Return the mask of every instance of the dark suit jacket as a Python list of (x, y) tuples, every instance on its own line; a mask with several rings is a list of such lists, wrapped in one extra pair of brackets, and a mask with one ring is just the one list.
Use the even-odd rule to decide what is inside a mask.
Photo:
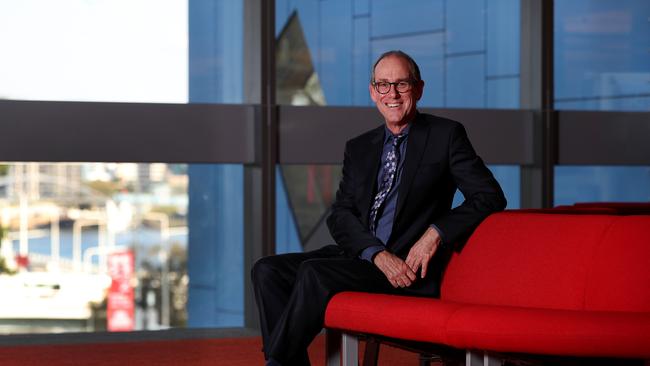
[[(451, 249), (464, 241), (474, 228), (490, 213), (504, 209), (506, 205), (505, 197), (499, 185), (473, 148), (467, 137), (464, 127), (458, 122), (431, 115), (419, 113), (411, 125), (401, 181), (398, 190), (397, 204), (392, 233), (387, 244), (387, 250), (405, 259), (410, 249), (432, 223), (440, 229), (445, 249)], [(351, 257), (357, 257), (368, 246), (383, 245), (368, 229), (369, 213), (372, 201), (377, 190), (376, 184), (385, 131), (383, 125), (346, 142), (342, 177), (331, 214), (327, 221), (331, 233), (337, 244)], [(434, 274), (416, 284), (415, 288), (424, 286), (430, 294), (434, 285), (430, 282), (438, 282), (440, 274)], [(451, 210), (451, 206), (456, 187), (466, 196), (463, 204)], [(441, 271), (444, 260), (441, 250), (429, 265)]]

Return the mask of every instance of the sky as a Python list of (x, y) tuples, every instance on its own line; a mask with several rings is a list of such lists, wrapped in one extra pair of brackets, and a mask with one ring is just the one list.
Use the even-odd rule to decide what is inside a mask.
[(0, 0), (0, 99), (27, 100), (127, 102), (184, 103), (188, 102), (188, 23), (187, 0)]

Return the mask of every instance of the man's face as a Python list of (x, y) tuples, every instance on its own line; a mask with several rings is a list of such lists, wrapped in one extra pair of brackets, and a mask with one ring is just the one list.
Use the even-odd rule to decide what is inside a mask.
[(378, 109), (385, 119), (388, 127), (405, 125), (412, 120), (416, 112), (416, 103), (421, 98), (424, 84), (422, 81), (418, 82), (412, 80), (409, 70), (408, 62), (403, 58), (396, 56), (388, 56), (380, 61), (375, 68), (374, 78), (376, 83), (381, 82), (389, 82), (394, 83), (402, 81), (407, 81), (411, 83), (411, 89), (406, 92), (398, 92), (395, 85), (391, 85), (389, 91), (385, 94), (379, 93), (371, 83), (370, 88), (370, 94)]

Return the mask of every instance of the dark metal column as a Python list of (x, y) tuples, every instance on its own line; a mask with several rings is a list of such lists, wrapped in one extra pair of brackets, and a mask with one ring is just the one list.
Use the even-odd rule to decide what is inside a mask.
[(245, 198), (244, 207), (245, 224), (244, 233), (245, 240), (244, 271), (245, 280), (244, 299), (244, 322), (246, 328), (259, 328), (259, 321), (250, 276), (251, 270), (256, 260), (263, 256), (274, 254), (275, 250), (275, 168), (277, 160), (277, 117), (275, 101), (275, 0), (244, 0), (244, 96), (246, 103), (256, 104), (255, 113), (256, 129), (253, 137), (256, 145), (255, 163), (246, 165), (244, 171)]
[(263, 192), (262, 203), (262, 227), (263, 255), (270, 255), (275, 253), (275, 191), (276, 187), (275, 174), (278, 152), (278, 129), (277, 118), (275, 70), (275, 0), (263, 0), (261, 11), (261, 32), (262, 37), (261, 41), (262, 91), (262, 142), (263, 146), (262, 153), (262, 188)]
[(554, 76), (553, 67), (553, 0), (521, 0), (520, 87), (520, 105), (522, 109), (534, 110), (534, 115), (532, 149), (534, 156), (534, 163), (521, 166), (521, 208), (530, 208), (551, 207), (553, 203), (554, 175), (554, 166), (557, 161), (558, 142), (557, 129), (557, 116), (553, 109), (554, 88), (553, 81)]
[(542, 112), (543, 134), (542, 175), (543, 179), (542, 190), (543, 207), (547, 208), (553, 207), (554, 201), (554, 167), (557, 162), (558, 152), (558, 125), (557, 114), (554, 110), (554, 0), (542, 0), (542, 86)]

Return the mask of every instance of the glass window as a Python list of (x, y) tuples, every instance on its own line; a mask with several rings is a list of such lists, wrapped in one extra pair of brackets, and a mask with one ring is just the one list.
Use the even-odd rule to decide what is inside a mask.
[[(519, 166), (509, 165), (489, 165), (488, 167), (491, 171), (501, 187), (507, 200), (507, 205), (506, 209), (517, 209), (521, 208), (521, 192), (520, 179), (521, 170)], [(457, 190), (451, 207), (455, 207), (461, 204), (465, 198), (461, 192)]]
[(570, 110), (599, 110), (644, 111), (650, 110), (650, 20), (650, 3), (644, 0), (607, 1), (597, 0), (571, 0), (569, 1), (555, 1), (555, 105), (557, 109)]
[[(650, 111), (650, 3), (644, 0), (606, 1), (596, 0), (555, 1), (555, 108), (562, 110), (589, 110)], [(555, 167), (555, 205), (592, 201), (650, 201), (648, 167), (579, 166)]]
[(32, 163), (0, 163), (0, 286), (3, 292), (3, 305), (0, 309), (0, 334), (15, 333), (122, 330), (151, 330), (186, 326), (188, 290), (188, 166), (183, 164), (87, 163)]
[(577, 202), (650, 202), (650, 167), (637, 166), (555, 166), (555, 205), (571, 205)]
[(206, 2), (181, 0), (99, 1), (72, 0), (51, 2), (27, 0), (0, 2), (0, 46), (3, 56), (0, 60), (0, 99), (23, 100), (165, 103), (242, 103), (244, 94), (243, 71), (243, 1)]
[(27, 0), (18, 2), (0, 1), (0, 46), (3, 56), (0, 60), (0, 98), (18, 100), (88, 101), (186, 103), (188, 99), (188, 1), (158, 1), (154, 0), (130, 1), (94, 1), (74, 0), (50, 2)]
[(298, 252), (316, 249), (335, 242), (330, 236), (325, 221), (335, 197), (336, 192), (341, 176), (341, 165), (283, 165), (278, 168), (277, 180), (276, 209), (277, 220), (276, 231), (276, 253)]
[(461, 0), (411, 1), (401, 4), (399, 21), (395, 17), (395, 2), (388, 0), (368, 1), (355, 1), (353, 6), (347, 1), (284, 1), (276, 1), (278, 100), (280, 104), (353, 105), (370, 105), (368, 86), (370, 70), (374, 61), (381, 53), (393, 49), (400, 49), (412, 55), (419, 64), (426, 86), (420, 105), (426, 107), (519, 108), (519, 76), (520, 6), (519, 0), (488, 2), (481, 0)]

